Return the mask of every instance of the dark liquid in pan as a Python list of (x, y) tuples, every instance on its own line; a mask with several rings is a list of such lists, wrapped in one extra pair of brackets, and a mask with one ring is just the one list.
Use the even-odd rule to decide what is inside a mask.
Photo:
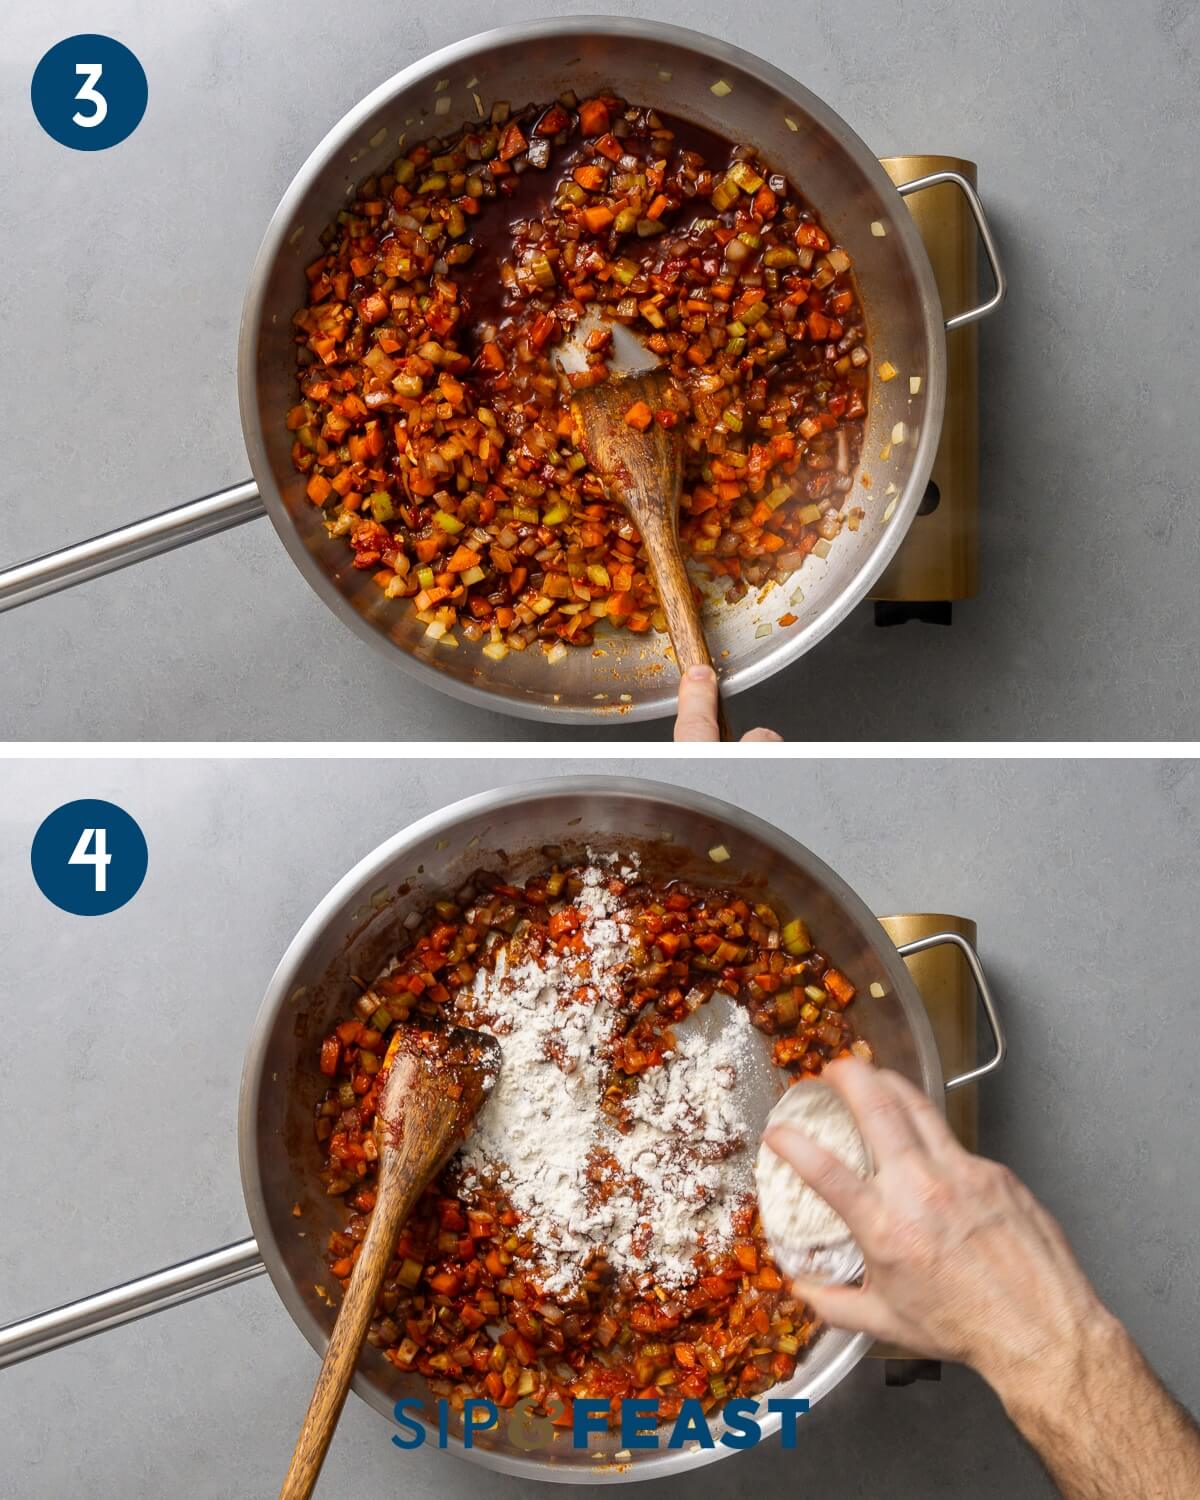
[[(590, 159), (588, 139), (574, 136), (565, 147), (556, 149), (546, 170), (530, 166), (520, 174), (500, 181), (514, 184), (512, 192), (488, 201), (478, 219), (472, 224), (471, 238), (477, 250), (466, 268), (455, 275), (467, 298), (471, 313), (471, 334), (481, 326), (499, 324), (509, 310), (507, 293), (499, 274), (502, 261), (511, 259), (515, 225), (543, 218), (551, 208), (559, 185), (581, 163)], [(673, 152), (690, 151), (702, 157), (706, 168), (720, 174), (729, 164), (734, 144), (713, 131), (656, 110), (663, 128), (673, 133)], [(681, 212), (673, 218), (670, 230), (672, 238), (685, 234), (691, 225)], [(695, 217), (712, 217), (712, 208), (705, 202), (698, 202)]]

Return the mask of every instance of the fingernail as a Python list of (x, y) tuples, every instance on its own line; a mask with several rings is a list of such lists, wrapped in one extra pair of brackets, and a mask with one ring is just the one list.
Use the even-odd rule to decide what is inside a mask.
[(688, 668), (685, 675), (687, 680), (698, 683), (706, 683), (715, 679), (715, 670), (710, 666), (698, 664)]

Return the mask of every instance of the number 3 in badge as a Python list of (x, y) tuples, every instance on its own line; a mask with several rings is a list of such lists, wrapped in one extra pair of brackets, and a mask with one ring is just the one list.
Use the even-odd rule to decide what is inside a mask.
[(137, 822), (121, 808), (107, 801), (84, 799), (63, 805), (47, 816), (38, 829), (31, 848), (31, 864), (35, 881), (46, 898), (65, 912), (84, 916), (106, 915), (127, 903), (138, 892), (147, 871), (148, 853), (145, 838)]
[(108, 100), (95, 89), (103, 73), (103, 65), (99, 63), (77, 63), (75, 69), (76, 75), (84, 75), (85, 81), (75, 96), (77, 100), (86, 102), (93, 107), (87, 115), (77, 111), (72, 117), (72, 123), (83, 128), (93, 128), (102, 124), (108, 113)]
[(126, 139), (140, 123), (149, 97), (146, 75), (136, 56), (119, 41), (99, 34), (79, 34), (58, 43), (43, 56), (34, 73), (31, 88), (32, 108), (43, 129), (56, 141), (74, 149), (86, 151), (106, 149)]

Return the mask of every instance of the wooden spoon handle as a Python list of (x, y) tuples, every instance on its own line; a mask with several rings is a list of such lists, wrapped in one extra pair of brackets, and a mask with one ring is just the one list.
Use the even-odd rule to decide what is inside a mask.
[[(714, 666), (675, 528), (647, 517), (648, 507), (630, 508), (641, 522), (641, 534), (665, 616), (675, 658), (681, 675), (694, 665)], [(722, 702), (718, 696), (718, 727), (721, 740), (728, 741), (731, 737)]]
[(377, 1299), (379, 1289), (395, 1249), (399, 1231), (431, 1175), (432, 1162), (422, 1163), (411, 1161), (392, 1174), (380, 1171), (379, 1194), (336, 1322), (280, 1494), (280, 1500), (306, 1500), (312, 1494), (344, 1404)]

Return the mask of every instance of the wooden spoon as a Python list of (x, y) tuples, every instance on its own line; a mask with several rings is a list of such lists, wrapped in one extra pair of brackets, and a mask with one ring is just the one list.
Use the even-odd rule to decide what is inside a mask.
[[(671, 376), (665, 368), (653, 365), (653, 357), (623, 325), (611, 324), (612, 354), (606, 361), (612, 374), (602, 383), (572, 390), (571, 408), (582, 435), (584, 453), (611, 498), (626, 508), (644, 543), (680, 674), (693, 665), (714, 666), (677, 535), (683, 467), (681, 427), (665, 427), (655, 419), (643, 431), (625, 421), (628, 411), (641, 401), (653, 412), (671, 407)], [(592, 313), (578, 323), (568, 351), (559, 354), (560, 365), (568, 372), (581, 368), (575, 351), (601, 320)], [(723, 707), (718, 701), (718, 726), (722, 740), (731, 738)], [(643, 368), (636, 370), (637, 352), (630, 353), (631, 344), (640, 354)]]
[(500, 1047), (494, 1037), (460, 1027), (428, 1030), (402, 1026), (390, 1042), (383, 1065), (384, 1078), (375, 1121), (375, 1142), (379, 1154), (376, 1203), (344, 1297), (280, 1495), (282, 1500), (302, 1500), (311, 1496), (342, 1409), (388, 1265), (393, 1258), (400, 1230), (422, 1192), (461, 1142), (500, 1073)]

